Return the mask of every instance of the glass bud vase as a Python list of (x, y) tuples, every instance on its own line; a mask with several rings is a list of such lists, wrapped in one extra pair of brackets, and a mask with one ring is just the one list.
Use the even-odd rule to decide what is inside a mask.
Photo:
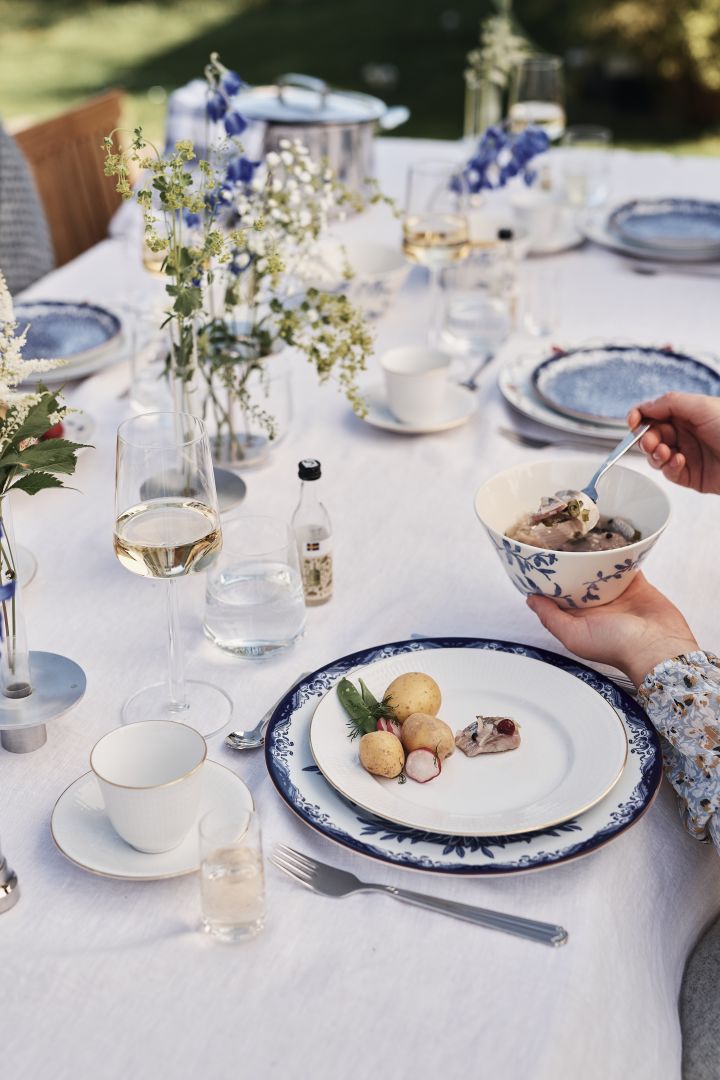
[(6, 495), (0, 499), (0, 630), (2, 638), (0, 645), (0, 690), (5, 697), (14, 699), (28, 696), (32, 691), (30, 679), (29, 660), (20, 586), (17, 571), (17, 559), (10, 498)]

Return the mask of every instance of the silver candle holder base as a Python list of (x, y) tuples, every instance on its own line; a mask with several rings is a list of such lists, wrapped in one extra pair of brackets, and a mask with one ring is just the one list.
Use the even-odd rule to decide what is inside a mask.
[(86, 687), (86, 677), (82, 667), (68, 658), (57, 654), (41, 651), (29, 651), (30, 676), (32, 691), (25, 696), (11, 697), (0, 694), (0, 743), (5, 750), (15, 753), (29, 753), (41, 748), (47, 740), (47, 723), (65, 713), (83, 697)]
[(221, 514), (233, 509), (243, 501), (246, 495), (247, 488), (243, 479), (229, 469), (214, 467), (214, 475), (219, 509)]

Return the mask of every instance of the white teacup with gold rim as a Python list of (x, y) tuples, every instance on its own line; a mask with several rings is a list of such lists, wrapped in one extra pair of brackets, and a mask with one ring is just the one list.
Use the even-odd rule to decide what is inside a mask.
[(443, 420), (446, 410), (450, 356), (438, 350), (417, 346), (405, 346), (389, 350), (383, 355), (380, 362), (385, 376), (388, 406), (399, 421), (410, 424), (430, 424)]
[(137, 850), (148, 853), (158, 853), (171, 850), (181, 843), (197, 819), (202, 791), (203, 765), (207, 756), (207, 745), (200, 733), (185, 725), (171, 720), (151, 720), (131, 724), (114, 729), (99, 740), (91, 751), (90, 766), (97, 779), (110, 822), (120, 837)]

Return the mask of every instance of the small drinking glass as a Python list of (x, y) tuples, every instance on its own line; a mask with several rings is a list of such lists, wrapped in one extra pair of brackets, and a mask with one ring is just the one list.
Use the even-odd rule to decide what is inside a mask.
[(265, 913), (265, 892), (261, 832), (257, 811), (240, 809), (231, 814), (220, 810), (211, 811), (200, 820), (199, 830), (201, 907), (202, 912), (201, 925), (205, 932), (223, 941), (235, 942), (249, 939), (257, 935), (264, 925)]
[(530, 125), (543, 129), (551, 141), (559, 139), (564, 132), (566, 120), (564, 106), (563, 71), (562, 60), (557, 57), (539, 55), (525, 58), (514, 67), (511, 80), (509, 116), (510, 129), (514, 133), (521, 132)]
[(488, 356), (494, 354), (511, 333), (517, 294), (517, 270), (509, 261), (493, 252), (477, 253), (465, 264), (445, 269), (442, 274), (443, 306), (441, 344), (452, 352), (467, 355)]
[(596, 208), (605, 204), (609, 196), (609, 150), (612, 143), (612, 133), (608, 128), (590, 125), (578, 125), (567, 128), (562, 140), (563, 152), (563, 175), (566, 198), (569, 204), (578, 209)]
[(306, 616), (303, 588), (294, 533), (285, 522), (266, 516), (249, 517), (231, 513), (223, 517), (223, 553), (208, 575), (204, 627), (205, 635), (221, 649), (246, 658), (265, 658), (290, 647), (304, 632)]

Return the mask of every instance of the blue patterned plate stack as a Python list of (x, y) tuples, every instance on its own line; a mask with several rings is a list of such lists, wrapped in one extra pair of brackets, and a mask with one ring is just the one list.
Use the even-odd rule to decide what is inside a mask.
[[(265, 739), (266, 768), (281, 798), (304, 824), (355, 852), (401, 867), (444, 874), (482, 876), (513, 873), (556, 866), (592, 852), (619, 836), (639, 820), (651, 804), (661, 779), (662, 769), (658, 737), (641, 708), (611, 681), (580, 663), (545, 650), (511, 642), (470, 638), (436, 638), (389, 643), (348, 655), (314, 672), (288, 693), (276, 709)], [(538, 679), (547, 665), (569, 680), (577, 679), (598, 694), (617, 715), (627, 738), (627, 758), (619, 778), (606, 795), (589, 808), (555, 824), (530, 832), (489, 836), (446, 834), (397, 823), (353, 804), (329, 784), (314, 761), (310, 745), (310, 725), (317, 706), (341, 678), (382, 662), (409, 664), (414, 671), (437, 670), (442, 666), (438, 651), (477, 650), (505, 654), (505, 667), (515, 659), (526, 675), (529, 666), (538, 665)], [(408, 799), (420, 799), (423, 787), (409, 782), (399, 790), (411, 789)], [(508, 767), (506, 762), (473, 759), (469, 764)], [(508, 707), (517, 706), (512, 685), (507, 687)], [(451, 759), (446, 772), (432, 783), (450, 782)], [(562, 701), (542, 702), (544, 708), (562, 709)], [(526, 721), (523, 730), (529, 748), (532, 744)]]

